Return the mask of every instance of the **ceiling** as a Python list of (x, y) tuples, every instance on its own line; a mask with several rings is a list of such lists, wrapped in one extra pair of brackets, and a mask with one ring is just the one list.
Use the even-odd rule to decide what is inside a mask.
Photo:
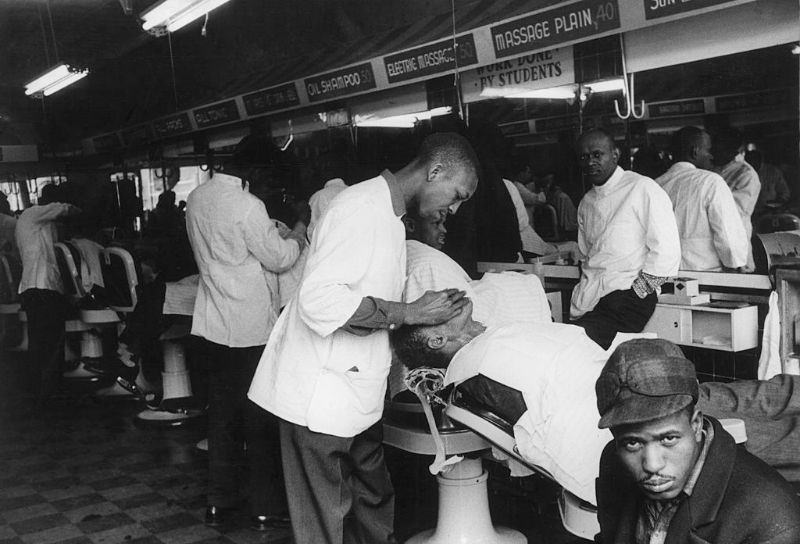
[[(233, 0), (210, 13), (205, 37), (201, 35), (202, 18), (168, 37), (154, 38), (142, 30), (137, 16), (153, 4), (155, 0), (3, 0), (0, 4), (0, 144), (39, 143), (57, 148), (89, 136), (148, 120), (161, 115), (253, 89), (257, 89), (379, 54), (382, 48), (400, 49), (402, 39), (427, 41), (451, 32), (451, 0)], [(491, 18), (501, 19), (557, 3), (561, 0), (453, 0), (457, 16), (456, 27), (460, 31), (475, 27)], [(67, 90), (46, 98), (44, 102), (24, 96), (23, 86), (58, 60), (90, 67), (90, 75)], [(122, 6), (131, 7), (127, 15)]]

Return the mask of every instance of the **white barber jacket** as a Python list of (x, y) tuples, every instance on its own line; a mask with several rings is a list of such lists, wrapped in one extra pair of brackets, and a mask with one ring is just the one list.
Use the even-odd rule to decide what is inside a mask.
[(316, 228), (300, 288), (278, 319), (252, 381), (248, 396), (256, 404), (285, 420), (317, 432), (343, 437), (353, 437), (377, 422), (381, 418), (391, 355), (387, 330), (377, 330), (365, 336), (357, 336), (340, 329), (356, 311), (365, 295), (392, 301), (401, 301), (405, 276), (405, 230), (402, 222), (393, 209), (387, 180), (380, 176), (350, 187), (337, 196)]
[(666, 192), (672, 201), (680, 238), (682, 258), (680, 266), (682, 270), (719, 271), (722, 267), (737, 268), (746, 265), (749, 241), (732, 194), (722, 177), (713, 172), (698, 168), (690, 162), (677, 162), (664, 174), (655, 180)]
[(276, 274), (290, 268), (300, 253), (299, 243), (293, 239), (283, 239), (274, 223), (268, 215), (264, 203), (243, 188), (240, 178), (216, 172), (210, 179), (191, 192), (187, 200), (187, 232), (199, 270), (200, 280), (194, 307), (192, 333), (215, 343), (230, 347), (251, 347), (265, 344), (277, 316), (279, 299)]
[(602, 186), (595, 186), (583, 197), (578, 210), (578, 245), (583, 258), (581, 279), (572, 294), (570, 314), (575, 319), (594, 308), (600, 298), (614, 291), (629, 289), (640, 271), (659, 277), (671, 276), (677, 273), (681, 255), (679, 238), (671, 201), (665, 192), (651, 179), (617, 167), (612, 176)]
[(17, 222), (15, 236), (17, 245), (20, 252), (23, 268), (18, 290), (20, 294), (31, 288), (50, 290), (63, 293), (62, 282), (56, 261), (54, 245), (58, 240), (57, 221), (70, 214), (75, 208), (69, 204), (61, 203), (52, 203), (44, 205), (37, 205), (27, 209), (22, 213)]
[(341, 178), (334, 178), (327, 181), (321, 189), (312, 194), (309, 200), (309, 205), (311, 212), (310, 220), (307, 231), (307, 236), (309, 240), (312, 238), (315, 228), (330, 205), (331, 201), (340, 193), (348, 187)]

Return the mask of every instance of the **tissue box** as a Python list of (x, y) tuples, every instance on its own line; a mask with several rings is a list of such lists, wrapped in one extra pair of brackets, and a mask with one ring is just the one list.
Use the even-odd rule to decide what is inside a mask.
[(661, 286), (661, 294), (671, 294), (680, 297), (693, 297), (699, 295), (699, 282), (697, 279), (689, 278), (674, 277), (669, 279)]

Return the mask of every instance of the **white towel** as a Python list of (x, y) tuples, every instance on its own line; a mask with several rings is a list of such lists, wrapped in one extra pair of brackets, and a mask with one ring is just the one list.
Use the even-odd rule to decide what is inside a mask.
[(780, 347), (781, 327), (777, 293), (774, 291), (770, 294), (769, 301), (769, 309), (764, 324), (762, 339), (762, 349), (759, 361), (758, 372), (758, 380), (768, 380), (778, 374), (784, 372), (780, 356)]

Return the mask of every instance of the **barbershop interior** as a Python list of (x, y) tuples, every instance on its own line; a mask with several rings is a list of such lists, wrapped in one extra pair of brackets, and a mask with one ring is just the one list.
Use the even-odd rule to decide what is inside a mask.
[(423, 543), (434, 544), (723, 543), (800, 543), (800, 2), (787, 0), (5, 0), (0, 1), (0, 493), (0, 544)]

